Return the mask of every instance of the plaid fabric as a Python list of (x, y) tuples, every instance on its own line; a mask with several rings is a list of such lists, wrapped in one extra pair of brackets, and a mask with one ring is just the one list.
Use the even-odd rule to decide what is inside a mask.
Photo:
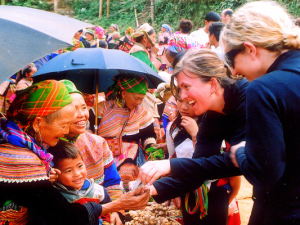
[(176, 35), (176, 34), (170, 38), (167, 49), (172, 52), (177, 53), (183, 51), (181, 50), (185, 50), (195, 48), (197, 49), (204, 48), (204, 46), (197, 42), (193, 37), (188, 36)]
[(40, 116), (42, 117), (52, 113), (71, 103), (72, 99), (68, 92), (67, 88), (61, 83), (57, 81), (53, 80), (46, 80), (33, 85), (19, 92), (10, 107), (7, 113), (7, 117), (8, 119), (16, 122), (20, 128), (26, 130), (27, 127), (29, 127), (30, 123), (35, 117)]
[(146, 33), (154, 29), (153, 28), (153, 27), (148, 24), (149, 23), (145, 23), (141, 25), (131, 36), (132, 38), (136, 38), (145, 34), (143, 33), (146, 32)]
[(69, 80), (60, 80), (59, 82), (63, 84), (64, 84), (67, 89), (69, 94), (74, 93), (76, 93), (83, 94), (79, 91), (78, 91), (74, 83)]
[(112, 92), (116, 94), (124, 90), (131, 93), (135, 93), (144, 94), (144, 96), (147, 92), (147, 87), (148, 89), (147, 83), (143, 77), (128, 78), (124, 77), (120, 77), (115, 83), (111, 89), (112, 89)]
[(48, 172), (51, 169), (53, 156), (46, 151), (42, 146), (38, 146), (35, 142), (34, 139), (21, 129), (12, 121), (4, 119), (6, 118), (1, 118), (0, 121), (0, 135), (4, 140), (13, 145), (29, 149), (35, 153), (41, 160), (44, 164)]
[(79, 48), (84, 48), (84, 46), (82, 42), (73, 37), (72, 39), (73, 47), (69, 47), (64, 49), (63, 51), (64, 53), (66, 52), (73, 51)]

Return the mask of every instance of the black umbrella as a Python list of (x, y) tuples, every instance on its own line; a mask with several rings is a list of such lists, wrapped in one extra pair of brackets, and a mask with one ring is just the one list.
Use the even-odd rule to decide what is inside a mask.
[(72, 46), (72, 38), (77, 31), (84, 28), (94, 26), (65, 16), (45, 11), (25, 7), (0, 5), (0, 38), (1, 42), (0, 49), (0, 69), (1, 67), (0, 83), (30, 63), (35, 61), (56, 50)]
[[(57, 79), (55, 80), (67, 79), (72, 81), (80, 91), (91, 94), (96, 93), (96, 99), (98, 96), (98, 91), (103, 92), (107, 90), (114, 82), (113, 78), (119, 74), (129, 74), (144, 77), (148, 82), (149, 88), (156, 88), (158, 84), (159, 84), (165, 81), (152, 69), (146, 64), (140, 60), (120, 50), (116, 50), (97, 48), (82, 48), (74, 51), (62, 54), (49, 61), (33, 75), (34, 82), (50, 79)], [(97, 98), (95, 102), (98, 102)], [(96, 106), (95, 110), (97, 110)]]

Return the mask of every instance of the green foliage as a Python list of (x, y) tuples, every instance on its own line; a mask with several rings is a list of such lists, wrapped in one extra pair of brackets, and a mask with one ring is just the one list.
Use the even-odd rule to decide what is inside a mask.
[(110, 1), (110, 15), (107, 19), (107, 6), (106, 1), (103, 1), (103, 13), (102, 18), (98, 18), (99, 16), (99, 0), (94, 1), (92, 0), (83, 1), (81, 0), (75, 0), (72, 6), (75, 13), (77, 19), (87, 21), (93, 24), (101, 26), (105, 28), (109, 28), (110, 24), (115, 23), (119, 25), (121, 33), (122, 31), (123, 33), (128, 26), (135, 27), (135, 19), (134, 8), (136, 8), (138, 14), (144, 9), (145, 5), (145, 0), (138, 0)]
[(48, 11), (53, 9), (53, 8), (52, 4), (49, 3), (44, 0), (6, 0), (6, 5), (21, 6), (33, 8), (40, 9)]

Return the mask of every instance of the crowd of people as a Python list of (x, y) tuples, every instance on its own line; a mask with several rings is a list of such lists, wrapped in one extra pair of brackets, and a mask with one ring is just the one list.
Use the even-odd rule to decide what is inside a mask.
[[(300, 101), (299, 89), (300, 85), (300, 29), (283, 8), (274, 2), (250, 2), (235, 11), (225, 8), (220, 16), (215, 12), (206, 13), (204, 27), (193, 31), (193, 22), (188, 19), (180, 19), (177, 32), (167, 24), (162, 24), (158, 35), (153, 27), (146, 23), (135, 29), (128, 27), (121, 38), (117, 24), (111, 24), (109, 31), (99, 26), (82, 29), (75, 33), (72, 47), (60, 50), (30, 64), (1, 84), (0, 155), (0, 225), (27, 224), (125, 224), (125, 210), (137, 210), (145, 207), (151, 196), (158, 203), (174, 204), (182, 213), (184, 224), (223, 225), (241, 225), (237, 197), (240, 187), (242, 174), (253, 186), (253, 196), (254, 204), (249, 222), (250, 225), (300, 224), (300, 173), (298, 148)], [(79, 48), (101, 48), (123, 51), (144, 62), (166, 81), (154, 89), (149, 89), (147, 79), (133, 73), (121, 73), (114, 77), (114, 82), (105, 93), (100, 93), (95, 103), (95, 95), (83, 93), (69, 80), (47, 80), (33, 84), (32, 75), (45, 63), (58, 55)], [(145, 184), (132, 191), (131, 186), (138, 180)]]

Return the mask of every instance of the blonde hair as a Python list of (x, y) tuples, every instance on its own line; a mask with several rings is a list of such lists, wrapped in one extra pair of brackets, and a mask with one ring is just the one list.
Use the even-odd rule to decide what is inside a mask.
[(300, 48), (300, 29), (295, 26), (284, 8), (280, 7), (276, 2), (268, 1), (259, 1), (245, 4), (234, 13), (230, 20), (224, 28), (221, 34), (220, 40), (222, 46), (226, 46), (230, 49), (244, 49), (244, 42), (249, 42), (256, 46), (272, 51), (278, 51), (288, 49), (296, 49)]
[(234, 83), (234, 79), (231, 79), (231, 72), (229, 68), (220, 60), (216, 54), (210, 50), (206, 49), (199, 49), (201, 50), (193, 49), (189, 49), (184, 55), (182, 59), (178, 62), (175, 68), (174, 73), (171, 78), (171, 90), (174, 97), (179, 100), (180, 99), (179, 92), (180, 91), (176, 84), (177, 75), (185, 70), (187, 70), (192, 73), (195, 74), (195, 78), (200, 78), (204, 82), (209, 82), (213, 77), (217, 80), (222, 87), (223, 87), (229, 84)]

